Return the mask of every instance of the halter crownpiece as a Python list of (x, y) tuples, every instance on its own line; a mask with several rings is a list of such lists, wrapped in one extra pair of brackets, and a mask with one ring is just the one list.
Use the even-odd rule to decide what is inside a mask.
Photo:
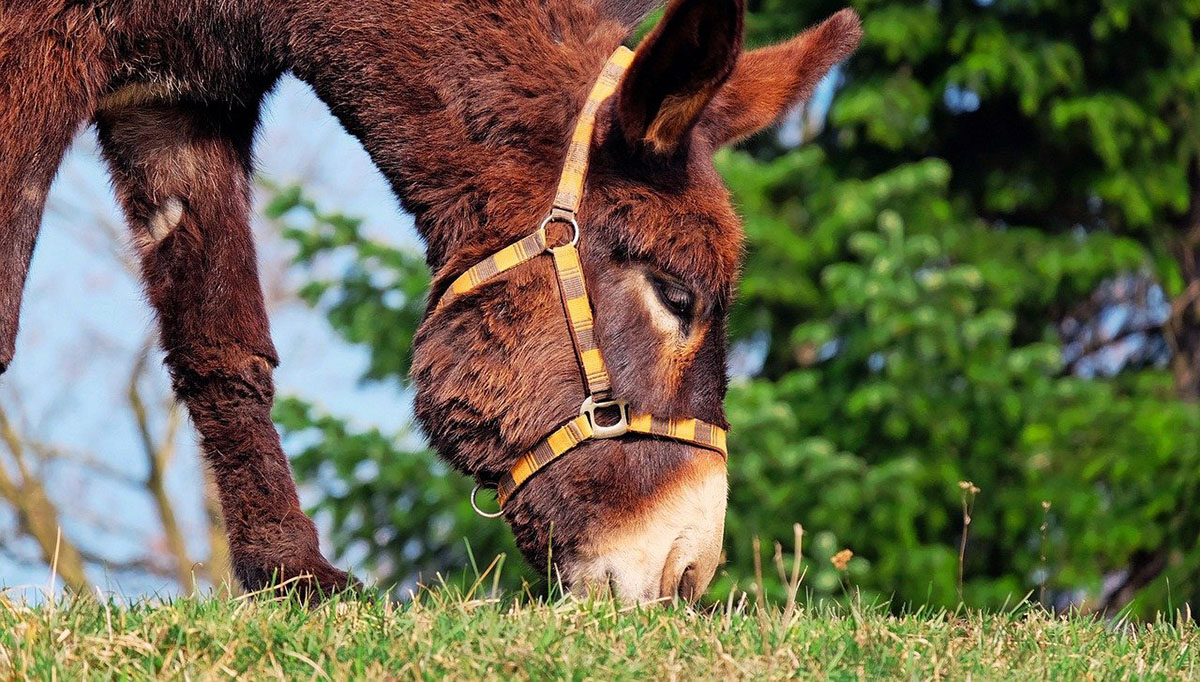
[[(546, 253), (552, 256), (560, 294), (587, 395), (580, 407), (580, 413), (552, 432), (521, 458), (495, 485), (501, 512), (483, 512), (476, 504), (476, 495), (483, 485), (476, 485), (471, 495), (472, 506), (479, 515), (491, 518), (500, 516), (505, 505), (525, 482), (556, 459), (587, 440), (619, 437), (631, 433), (668, 438), (715, 451), (727, 459), (725, 429), (694, 418), (668, 419), (646, 414), (631, 414), (626, 402), (613, 396), (611, 381), (594, 333), (594, 318), (577, 247), (581, 231), (576, 216), (581, 201), (597, 114), (601, 105), (614, 93), (635, 54), (623, 45), (611, 55), (589, 95), (574, 130), (552, 209), (535, 232), (498, 251), (469, 269), (453, 281), (436, 305), (435, 310), (506, 271)], [(547, 228), (553, 223), (564, 223), (574, 230), (570, 242), (560, 246), (548, 245)], [(597, 420), (597, 411), (611, 412), (615, 420), (604, 425)]]

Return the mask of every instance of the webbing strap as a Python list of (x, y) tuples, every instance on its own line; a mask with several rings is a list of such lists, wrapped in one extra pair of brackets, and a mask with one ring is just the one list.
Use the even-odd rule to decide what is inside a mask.
[(544, 227), (484, 259), (455, 279), (439, 300), (435, 309), (439, 309), (458, 296), (466, 293), (502, 273), (537, 257), (546, 250), (546, 233)]
[[(557, 429), (521, 458), (502, 478), (497, 485), (497, 501), (502, 509), (517, 490), (534, 475), (556, 459), (594, 436), (595, 430), (588, 415), (582, 414)], [(727, 460), (726, 433), (722, 428), (698, 419), (665, 419), (646, 414), (636, 414), (629, 419), (629, 432), (664, 437), (685, 442), (717, 452)]]
[(650, 414), (637, 414), (630, 417), (629, 432), (663, 437), (688, 442), (698, 446), (717, 451), (727, 460), (726, 431), (715, 425), (695, 418), (668, 419), (657, 417)]
[(523, 483), (551, 462), (589, 438), (595, 433), (587, 415), (579, 415), (556, 430), (544, 439), (532, 450), (520, 458), (516, 464), (501, 479), (497, 485), (497, 500), (501, 508)]
[(625, 71), (633, 60), (634, 52), (622, 45), (610, 57), (589, 94), (573, 133), (554, 203), (555, 208), (574, 213), (578, 210), (589, 163), (590, 149), (597, 115), (601, 106), (615, 91)]
[(586, 392), (598, 401), (607, 400), (611, 395), (611, 382), (603, 357), (595, 339), (593, 314), (578, 253), (574, 246), (566, 245), (551, 250), (554, 260), (563, 306), (570, 325), (571, 335), (578, 359), (583, 370)]
[[(632, 61), (634, 52), (621, 45), (610, 57), (589, 94), (574, 130), (555, 198), (552, 206), (571, 218), (578, 211), (589, 164), (591, 142), (600, 106), (614, 93), (622, 75)], [(535, 232), (499, 251), (469, 269), (454, 280), (435, 306), (440, 309), (456, 297), (468, 292), (504, 272), (530, 260), (544, 252), (547, 247), (545, 224)]]

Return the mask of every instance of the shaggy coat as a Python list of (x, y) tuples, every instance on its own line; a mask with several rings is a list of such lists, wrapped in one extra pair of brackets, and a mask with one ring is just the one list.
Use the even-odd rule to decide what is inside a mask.
[[(425, 239), (435, 299), (453, 278), (480, 259), (533, 230), (548, 210), (575, 118), (602, 65), (653, 3), (552, 0), (5, 0), (0, 8), (0, 373), (12, 359), (21, 294), (49, 183), (71, 138), (82, 124), (94, 123), (139, 254), (147, 297), (156, 310), (175, 392), (188, 407), (220, 490), (236, 574), (249, 587), (261, 587), (278, 575), (321, 590), (341, 589), (349, 579), (321, 557), (313, 525), (300, 509), (288, 464), (270, 418), (277, 353), (270, 339), (249, 227), (251, 149), (263, 99), (285, 71), (307, 82), (381, 169)], [(847, 10), (784, 45), (741, 54), (742, 0), (679, 0), (643, 44), (618, 93), (601, 112), (581, 217), (583, 262), (596, 312), (598, 337), (618, 394), (639, 411), (725, 423), (725, 317), (740, 266), (742, 231), (710, 159), (714, 150), (768, 125), (793, 105), (859, 40), (858, 18)], [(413, 369), (417, 415), (436, 449), (456, 468), (483, 481), (495, 480), (528, 448), (577, 411), (584, 393), (548, 261), (539, 258), (429, 315), (418, 333)], [(505, 510), (522, 549), (532, 561), (570, 562), (606, 533), (722, 466), (719, 459), (675, 442), (633, 438), (589, 443), (533, 479)], [(669, 586), (695, 596), (710, 572)]]

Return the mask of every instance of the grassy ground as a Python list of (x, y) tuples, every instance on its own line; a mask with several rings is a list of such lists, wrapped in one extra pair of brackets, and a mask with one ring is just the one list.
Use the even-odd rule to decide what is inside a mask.
[(304, 679), (389, 678), (682, 679), (778, 679), (801, 675), (824, 679), (1196, 679), (1200, 674), (1200, 631), (1194, 623), (1108, 624), (1086, 619), (1061, 619), (1033, 610), (1000, 614), (929, 613), (898, 617), (873, 608), (774, 609), (720, 605), (698, 612), (677, 606), (632, 608), (601, 600), (587, 602), (566, 598), (550, 604), (526, 599), (469, 599), (444, 589), (427, 592), (411, 603), (340, 601), (311, 610), (289, 601), (192, 599), (118, 606), (89, 598), (33, 607), (0, 596), (0, 679), (161, 678), (222, 679), (231, 677)]

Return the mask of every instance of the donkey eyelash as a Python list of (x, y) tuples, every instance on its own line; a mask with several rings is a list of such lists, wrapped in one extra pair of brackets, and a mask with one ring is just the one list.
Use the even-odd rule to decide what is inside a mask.
[(680, 282), (674, 281), (656, 274), (649, 274), (652, 284), (661, 301), (671, 312), (684, 321), (689, 321), (693, 316), (695, 300), (693, 292)]

